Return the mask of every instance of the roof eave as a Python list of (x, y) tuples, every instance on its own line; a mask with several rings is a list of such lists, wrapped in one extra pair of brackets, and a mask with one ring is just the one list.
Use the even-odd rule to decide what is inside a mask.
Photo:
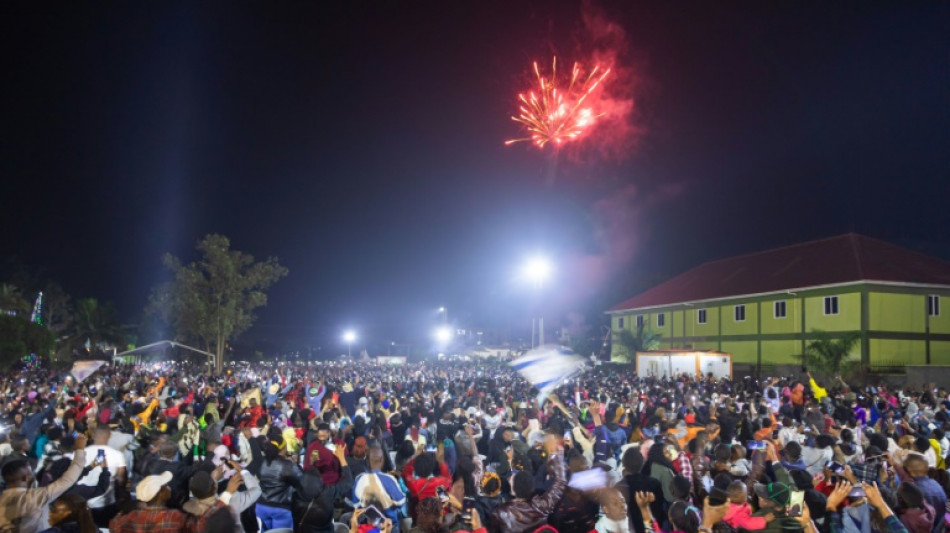
[(609, 310), (604, 313), (608, 315), (623, 314), (632, 311), (651, 310), (679, 306), (694, 306), (705, 303), (748, 298), (753, 298), (781, 294), (791, 294), (801, 291), (806, 291), (866, 284), (885, 285), (903, 287), (944, 289), (950, 290), (950, 285), (872, 280), (859, 280), (854, 281), (794, 288), (763, 292), (687, 301), (673, 302), (648, 306)]

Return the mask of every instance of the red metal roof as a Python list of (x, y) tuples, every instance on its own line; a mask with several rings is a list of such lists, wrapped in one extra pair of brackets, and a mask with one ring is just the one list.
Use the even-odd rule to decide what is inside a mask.
[(950, 286), (950, 262), (932, 257), (861, 235), (851, 233), (843, 235), (705, 263), (613, 307), (609, 311), (616, 311), (770, 292), (860, 281), (878, 281), (946, 285)]

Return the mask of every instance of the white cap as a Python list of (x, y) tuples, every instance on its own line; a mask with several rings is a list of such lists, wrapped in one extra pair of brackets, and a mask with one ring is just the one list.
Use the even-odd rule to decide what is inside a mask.
[(146, 503), (152, 501), (162, 488), (170, 482), (173, 478), (173, 474), (166, 470), (163, 474), (147, 476), (136, 485), (136, 499)]

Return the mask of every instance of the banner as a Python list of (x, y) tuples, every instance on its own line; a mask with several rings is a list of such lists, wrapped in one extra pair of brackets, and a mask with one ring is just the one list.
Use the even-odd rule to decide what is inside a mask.
[(70, 372), (71, 374), (78, 382), (82, 382), (101, 367), (107, 363), (106, 361), (96, 360), (88, 360), (86, 361), (79, 361), (75, 362)]
[(519, 372), (527, 380), (539, 389), (538, 406), (543, 405), (543, 401), (547, 394), (568, 379), (582, 372), (584, 368), (585, 361), (569, 349), (552, 345), (547, 345), (529, 351), (521, 357), (511, 362), (510, 366)]

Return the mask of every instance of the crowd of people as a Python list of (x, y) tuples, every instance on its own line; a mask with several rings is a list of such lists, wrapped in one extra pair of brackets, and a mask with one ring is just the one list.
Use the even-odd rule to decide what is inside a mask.
[(13, 371), (0, 375), (0, 474), (0, 532), (244, 532), (267, 531), (385, 533), (497, 532), (626, 533), (728, 533), (739, 530), (798, 533), (943, 533), (950, 516), (947, 512), (950, 399), (943, 387), (903, 388), (851, 386), (839, 378), (815, 380), (811, 375), (715, 380), (711, 376), (637, 377), (629, 366), (598, 366), (561, 384), (545, 397), (506, 364), (494, 362), (452, 362), (380, 367), (369, 363), (233, 366), (220, 377), (181, 363), (104, 367), (84, 380), (47, 370)]

